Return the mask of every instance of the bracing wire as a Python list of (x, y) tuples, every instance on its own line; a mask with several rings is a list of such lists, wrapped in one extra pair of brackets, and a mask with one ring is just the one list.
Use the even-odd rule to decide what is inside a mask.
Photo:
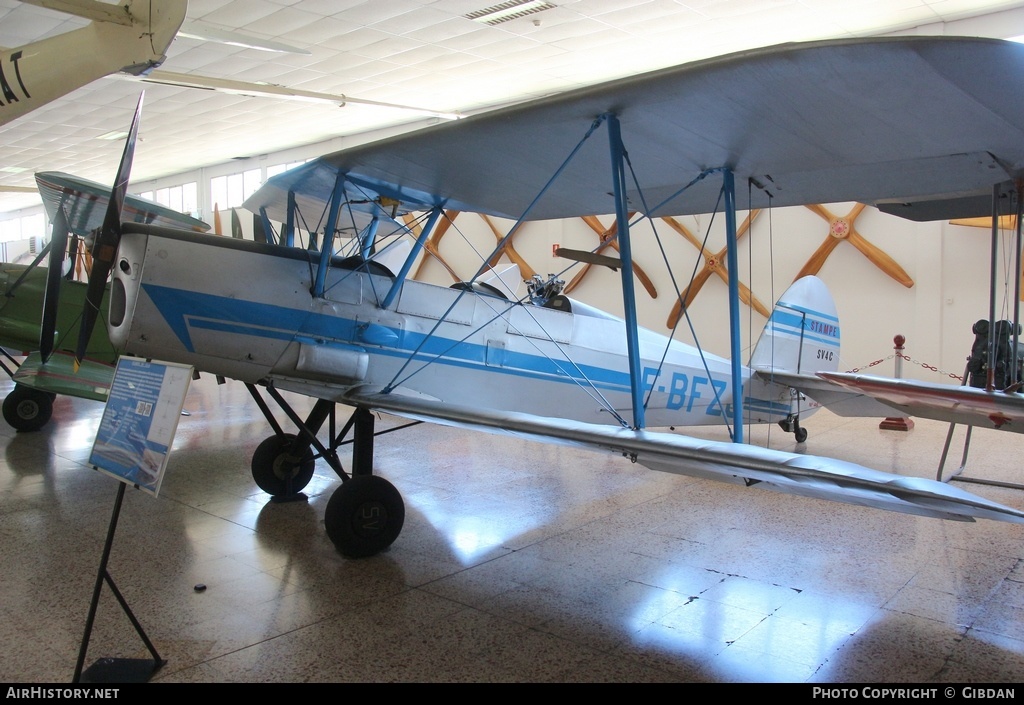
[[(628, 150), (623, 148), (623, 159), (628, 169), (633, 183), (636, 187), (645, 213), (657, 212), (648, 207), (644, 193), (629, 156)], [(655, 208), (661, 208), (710, 174), (720, 169), (706, 169), (684, 186), (658, 204)], [(651, 220), (655, 239), (658, 245), (670, 276), (676, 296), (682, 297), (670, 263), (665, 252), (657, 230)], [(711, 378), (710, 368), (688, 314), (684, 311), (686, 318), (705, 372)], [(656, 374), (660, 375), (679, 324), (677, 319), (662, 351)], [(693, 283), (700, 261), (700, 252), (697, 258), (686, 293), (688, 294)], [(719, 405), (722, 401), (718, 387), (713, 387), (715, 400)], [(653, 384), (643, 403), (646, 410), (653, 392)], [(705, 235), (705, 245), (714, 219), (714, 212)], [(716, 213), (723, 196), (721, 189), (715, 209)], [(620, 237), (622, 233), (617, 233), (615, 237)], [(729, 427), (728, 418), (725, 424)]]
[[(446, 356), (460, 345), (495, 321), (504, 317), (517, 306), (523, 305), (522, 310), (526, 311), (546, 336), (545, 341), (551, 343), (562, 355), (569, 369), (560, 361), (540, 348), (537, 342), (515, 327), (509, 320), (505, 319), (512, 328), (542, 356), (551, 363), (559, 374), (569, 379), (609, 413), (625, 428), (628, 424), (581, 367), (566, 353), (564, 349), (534, 316), (530, 305), (525, 305), (523, 300), (508, 301), (506, 305), (495, 308), (492, 304), (499, 302), (499, 298), (482, 296), (477, 299), (486, 304), (494, 315), (481, 325), (470, 331), (460, 339), (452, 341), (448, 347), (431, 355), (429, 359), (419, 360), (422, 364), (401, 378), (402, 373), (416, 357), (422, 349), (422, 342), (402, 367), (385, 386), (382, 392), (389, 393)], [(463, 289), (445, 315), (449, 313), (467, 292)], [(431, 338), (439, 325), (439, 322), (425, 337), (423, 342)]]

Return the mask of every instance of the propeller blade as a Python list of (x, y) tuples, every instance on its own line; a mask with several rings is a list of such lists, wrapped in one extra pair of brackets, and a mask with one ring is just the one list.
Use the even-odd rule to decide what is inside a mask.
[(839, 239), (829, 236), (815, 252), (796, 276), (794, 281), (808, 275), (816, 275), (824, 264), (829, 255), (839, 243)]
[(914, 282), (907, 272), (890, 256), (872, 243), (861, 236), (856, 230), (852, 230), (848, 240), (852, 244), (874, 264), (889, 276), (907, 288), (911, 288)]
[(239, 217), (236, 208), (231, 208), (231, 227), (232, 237), (236, 239), (243, 239), (243, 232)]
[(268, 243), (267, 233), (264, 227), (264, 222), (262, 217), (257, 214), (253, 214), (253, 227), (254, 241), (264, 243)]
[(817, 214), (829, 223), (830, 223), (838, 218), (821, 204), (809, 204), (804, 206), (816, 214)]
[(510, 237), (506, 240), (506, 235), (503, 235), (488, 215), (481, 213), (479, 215), (489, 227), (499, 243), (504, 240), (505, 244), (500, 247), (495, 253), (490, 264), (491, 268), (495, 266), (502, 253), (503, 253), (515, 264), (519, 266), (524, 279), (531, 279), (537, 273), (514, 248), (512, 244), (512, 238)]
[(699, 292), (710, 276), (713, 270), (709, 267), (705, 266), (696, 274), (688, 285), (677, 298), (671, 310), (665, 326), (671, 329), (675, 328), (683, 314), (693, 302)]
[(116, 256), (121, 234), (121, 213), (127, 190), (136, 143), (144, 95), (140, 95), (120, 164), (112, 189), (103, 224), (96, 236), (92, 251), (93, 261), (89, 279), (75, 359), (76, 370), (83, 359), (97, 319), (106, 286), (106, 282)]
[(595, 252), (557, 247), (554, 253), (557, 256), (580, 262), (604, 266), (616, 271), (622, 267), (623, 263), (620, 258), (603, 255)]
[(563, 290), (563, 294), (569, 294), (580, 284), (583, 278), (589, 271), (592, 265), (588, 263), (583, 265), (583, 266), (580, 270), (566, 286)]
[(63, 261), (68, 244), (69, 228), (63, 206), (56, 210), (49, 247), (48, 265), (43, 296), (39, 354), (44, 363), (48, 360), (53, 351), (56, 333), (57, 314), (59, 309), (59, 298), (63, 273)]

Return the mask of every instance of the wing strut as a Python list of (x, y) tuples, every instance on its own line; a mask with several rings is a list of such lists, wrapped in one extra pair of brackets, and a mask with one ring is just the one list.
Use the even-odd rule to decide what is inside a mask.
[(284, 244), (288, 247), (294, 247), (295, 229), (295, 220), (296, 202), (294, 190), (289, 189), (287, 199), (287, 214), (283, 236)]
[(430, 235), (433, 231), (438, 219), (443, 211), (443, 204), (434, 207), (429, 214), (428, 220), (416, 238), (411, 251), (381, 305), (382, 309), (388, 309), (394, 300), (406, 279), (412, 266)]
[(990, 258), (990, 286), (989, 309), (989, 323), (987, 357), (989, 363), (987, 369), (986, 391), (994, 391), (995, 355), (995, 308), (999, 228), (998, 203), (999, 185), (995, 184), (993, 188)]
[(730, 318), (731, 364), (733, 395), (733, 442), (743, 444), (743, 403), (744, 391), (741, 371), (740, 320), (738, 273), (736, 209), (736, 199), (734, 173), (726, 167), (723, 171), (724, 206), (726, 221), (727, 267), (729, 272), (728, 291)]
[(1016, 361), (1019, 360), (1020, 330), (1020, 310), (1022, 275), (1022, 238), (1024, 234), (1021, 221), (1023, 204), (1022, 199), (1022, 187), (1024, 183), (1018, 179), (1015, 183), (1016, 204), (1015, 217), (1015, 279), (1012, 336), (1012, 359), (1010, 384), (1017, 389), (1024, 380), (1020, 379), (1020, 368)]
[(330, 202), (328, 217), (323, 232), (323, 241), (321, 247), (319, 266), (316, 275), (313, 292), (314, 297), (323, 298), (325, 293), (327, 270), (333, 252), (334, 240), (339, 214), (341, 200), (344, 194), (344, 187), (346, 175), (339, 170), (335, 183)]
[(54, 349), (60, 290), (63, 276), (62, 267), (67, 248), (69, 228), (63, 204), (58, 207), (54, 220), (49, 248), (48, 263), (43, 296), (40, 343), (39, 354), (44, 363), (48, 360)]
[(629, 232), (629, 220), (626, 196), (624, 153), (620, 125), (617, 116), (608, 113), (605, 117), (608, 128), (613, 184), (619, 247), (622, 264), (620, 272), (622, 284), (633, 413), (633, 429), (641, 429), (645, 427), (641, 362), (639, 346), (635, 293), (633, 283), (633, 265)]
[(374, 252), (374, 246), (379, 225), (379, 217), (375, 214), (366, 229), (359, 235), (360, 245), (360, 254), (364, 260), (369, 260)]

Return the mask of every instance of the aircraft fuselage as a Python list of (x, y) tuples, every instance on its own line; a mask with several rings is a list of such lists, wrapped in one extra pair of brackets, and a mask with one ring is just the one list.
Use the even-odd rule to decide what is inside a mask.
[[(316, 272), (315, 252), (143, 226), (126, 226), (114, 274), (110, 326), (111, 340), (129, 354), (191, 364), (199, 370), (252, 383), (272, 381), (276, 387), (326, 399), (342, 400), (346, 391), (358, 387), (385, 388), (451, 403), (603, 423), (617, 423), (612, 408), (628, 422), (631, 417), (629, 368), (622, 320), (574, 302), (573, 313), (416, 281), (405, 281), (388, 309), (380, 305), (393, 283), (393, 277), (332, 266), (323, 298), (310, 295)], [(648, 426), (722, 424), (732, 397), (729, 361), (705, 354), (706, 369), (693, 348), (643, 329), (640, 333)], [(781, 393), (770, 420), (777, 420), (789, 413), (788, 397)]]

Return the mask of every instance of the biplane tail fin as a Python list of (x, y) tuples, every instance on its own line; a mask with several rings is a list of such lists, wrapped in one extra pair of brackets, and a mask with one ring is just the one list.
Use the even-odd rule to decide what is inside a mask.
[(805, 276), (794, 282), (778, 301), (754, 349), (749, 363), (751, 368), (765, 372), (778, 371), (787, 373), (812, 375), (820, 371), (834, 371), (838, 369), (840, 349), (840, 326), (834, 301), (824, 282), (815, 276)]
[(832, 372), (838, 370), (840, 350), (840, 326), (834, 301), (824, 282), (814, 276), (806, 276), (795, 281), (778, 301), (751, 355), (749, 366), (755, 373), (747, 393), (746, 407), (757, 421), (786, 421), (797, 416), (806, 416), (817, 408), (815, 404), (801, 404), (801, 396), (793, 394), (789, 384), (795, 376), (813, 377), (818, 372)]

